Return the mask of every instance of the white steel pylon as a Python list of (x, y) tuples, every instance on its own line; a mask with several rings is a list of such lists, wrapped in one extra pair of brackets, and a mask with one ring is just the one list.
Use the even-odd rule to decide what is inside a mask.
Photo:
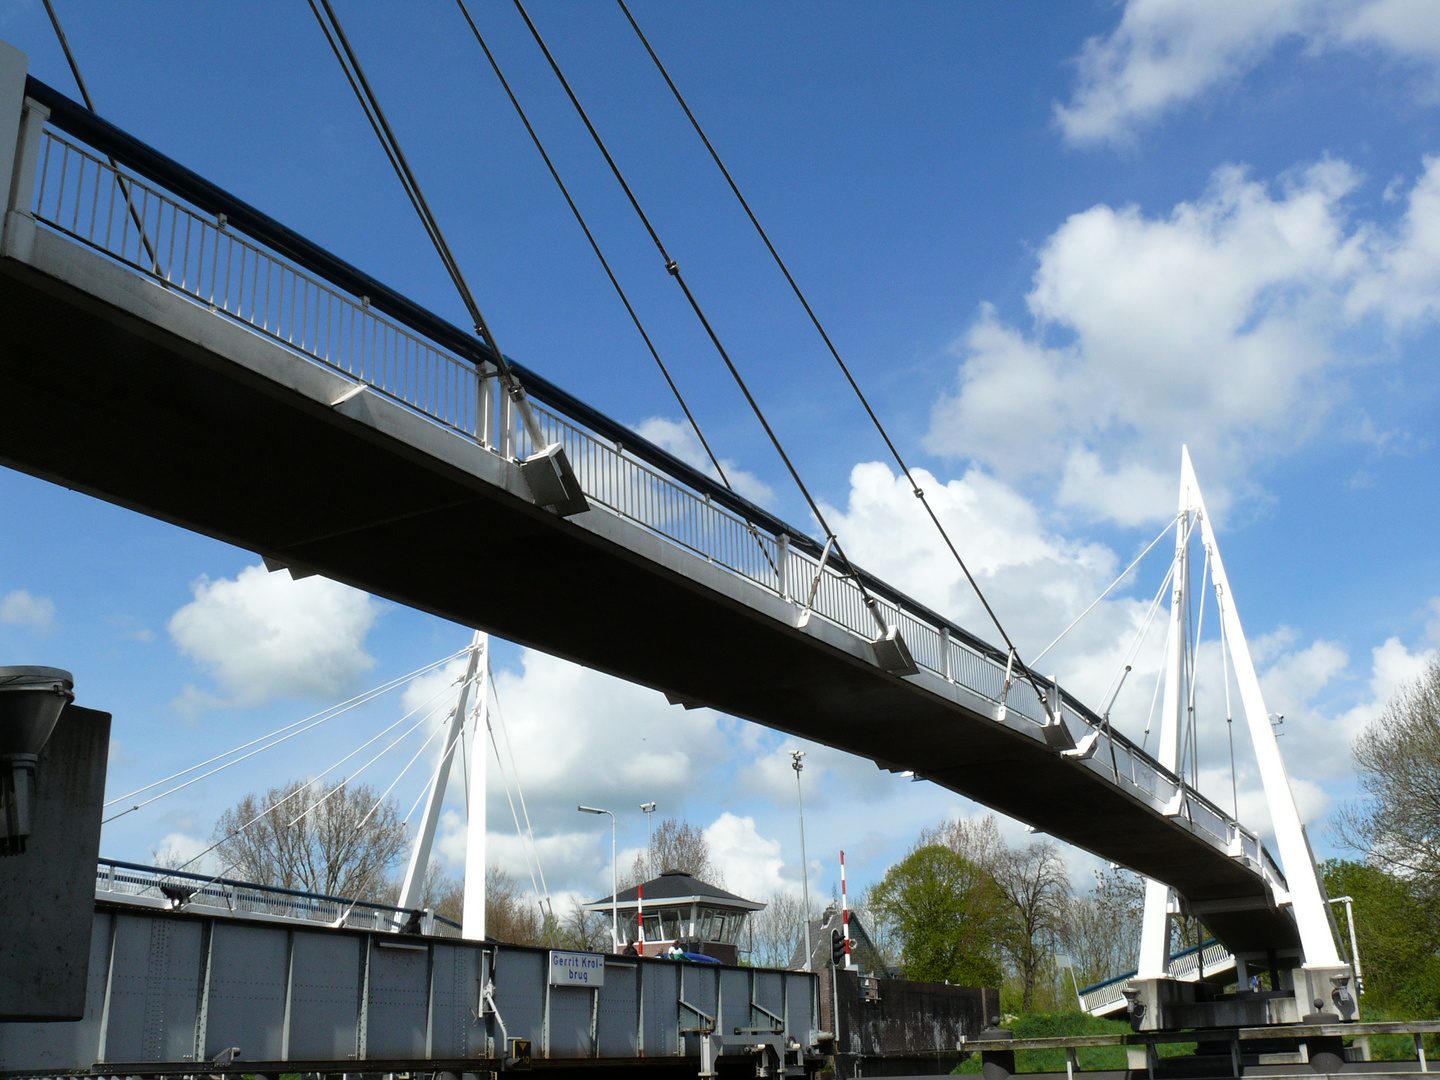
[[(1165, 659), (1165, 690), (1158, 759), (1165, 768), (1178, 772), (1181, 725), (1193, 703), (1189, 661), (1189, 545), (1197, 530), (1205, 552), (1223, 627), (1224, 646), (1228, 648), (1248, 730), (1253, 745), (1293, 913), (1299, 932), (1305, 968), (1337, 968), (1343, 965), (1332, 932), (1328, 907), (1246, 640), (1210, 518), (1196, 479), (1188, 449), (1183, 447), (1174, 585), (1172, 592), (1170, 630)], [(1142, 979), (1168, 976), (1172, 890), (1150, 879), (1147, 890), (1137, 977)]]
[(460, 747), (469, 719), (471, 776), (467, 798), (468, 820), (462, 925), (462, 938), (485, 940), (485, 913), (486, 755), (485, 734), (488, 730), (489, 669), (488, 635), (476, 631), (469, 650), (455, 705), (447, 720), (442, 759), (436, 770), (402, 885), (398, 906), (412, 911), (418, 907), (423, 896), (425, 879), (455, 751)]

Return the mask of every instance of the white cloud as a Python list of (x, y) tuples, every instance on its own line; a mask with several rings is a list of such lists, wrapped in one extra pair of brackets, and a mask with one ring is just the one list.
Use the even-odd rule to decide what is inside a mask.
[[(923, 468), (913, 472), (949, 535), (959, 541), (965, 561), (1024, 658), (1034, 657), (1109, 586), (1125, 566), (1106, 545), (1068, 540), (1048, 529), (1037, 506), (1002, 481), (973, 466), (961, 478), (942, 483)], [(997, 643), (1001, 641), (961, 571), (903, 480), (882, 463), (872, 462), (852, 469), (850, 498), (845, 510), (825, 510), (856, 562), (977, 634)], [(1123, 596), (1099, 604), (1043, 662), (1042, 668), (1089, 700), (1099, 700), (1142, 622), (1149, 603)], [(1170, 556), (1161, 550), (1153, 576), (1141, 578), (1143, 592), (1157, 588)], [(1151, 649), (1137, 659), (1137, 672), (1151, 661)]]
[[(1356, 353), (1352, 333), (1362, 321), (1377, 320), (1399, 335), (1440, 316), (1440, 158), (1428, 158), (1396, 228), (1351, 222), (1344, 202), (1360, 180), (1344, 161), (1323, 160), (1266, 185), (1229, 166), (1217, 170), (1205, 195), (1154, 218), (1133, 207), (1097, 206), (1070, 217), (1044, 244), (1027, 302), (1035, 324), (1029, 332), (1008, 324), (987, 306), (957, 346), (961, 361), (956, 392), (937, 401), (925, 445), (936, 454), (982, 462), (1012, 483), (1034, 477), (1053, 485), (1056, 503), (1084, 515), (1129, 526), (1169, 517), (1180, 443), (1189, 443), (1213, 509), (1223, 510), (1234, 495), (1254, 491), (1253, 469), (1304, 444), (1352, 400), (1356, 374), (1373, 366), (1374, 356)], [(1379, 432), (1361, 409), (1342, 412), (1342, 435), (1382, 448), (1403, 442), (1403, 433)]]
[[(202, 839), (183, 832), (171, 832), (162, 838), (151, 850), (151, 860), (156, 865), (170, 865), (175, 866), (191, 863), (185, 867), (186, 872), (199, 873), (212, 872), (215, 868), (211, 857), (196, 859), (210, 847), (210, 843)], [(192, 859), (198, 860), (191, 864)]]
[(495, 687), (533, 818), (538, 805), (576, 821), (575, 804), (585, 803), (627, 813), (643, 799), (658, 799), (670, 806), (678, 805), (710, 768), (724, 763), (730, 754), (715, 713), (707, 709), (687, 710), (669, 705), (662, 694), (528, 649), (523, 655), (523, 672), (496, 672)]
[(233, 706), (251, 706), (284, 697), (338, 698), (354, 691), (362, 675), (375, 664), (364, 643), (380, 609), (367, 594), (318, 576), (295, 581), (283, 573), (270, 574), (261, 566), (250, 566), (233, 579), (200, 579), (193, 587), (195, 599), (174, 613), (168, 629), (178, 649), (208, 671), (226, 695), (219, 700), (187, 687), (188, 699), (202, 707), (218, 700)]
[(1334, 49), (1370, 49), (1426, 67), (1440, 61), (1440, 23), (1430, 0), (1128, 0), (1118, 25), (1107, 36), (1088, 39), (1077, 58), (1078, 80), (1069, 104), (1055, 104), (1055, 117), (1068, 141), (1078, 145), (1130, 141), (1138, 130), (1216, 87), (1238, 81), (1287, 40), (1301, 43), (1311, 54)]
[[(657, 416), (646, 419), (635, 428), (637, 434), (661, 447), (713, 479), (720, 480), (720, 474), (706, 453), (693, 428), (688, 424)], [(730, 459), (720, 458), (720, 463), (731, 486), (739, 495), (759, 505), (770, 505), (774, 499), (774, 491), (752, 473), (741, 469)]]
[(56, 606), (48, 597), (36, 596), (24, 589), (10, 591), (0, 598), (0, 624), (20, 626), (42, 634), (51, 633), (56, 627)]
[(728, 890), (746, 898), (764, 898), (790, 887), (781, 872), (784, 865), (781, 842), (760, 836), (753, 816), (740, 817), (726, 811), (704, 830), (712, 861), (722, 874)]

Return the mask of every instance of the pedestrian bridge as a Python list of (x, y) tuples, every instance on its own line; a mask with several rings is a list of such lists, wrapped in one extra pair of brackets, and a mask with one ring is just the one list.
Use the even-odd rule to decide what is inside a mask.
[[(1049, 724), (1032, 690), (1007, 683), (1007, 655), (859, 568), (840, 565), (806, 532), (777, 519), (517, 363), (548, 442), (563, 443), (589, 508), (567, 517), (537, 503), (520, 464), (535, 448), (496, 381), (494, 359), (477, 340), (41, 84), (7, 77), (0, 63), (0, 176), (12, 176), (0, 252), (0, 463), (256, 552), (295, 575), (315, 573), (659, 690), (684, 707), (707, 706), (921, 776), (1103, 857), (1171, 885), (1232, 952), (1289, 949), (1299, 944), (1282, 874), (1257, 837), (1062, 690), (1064, 725)], [(855, 579), (861, 578), (908, 645), (919, 671), (905, 675), (873, 650), (874, 624)]]

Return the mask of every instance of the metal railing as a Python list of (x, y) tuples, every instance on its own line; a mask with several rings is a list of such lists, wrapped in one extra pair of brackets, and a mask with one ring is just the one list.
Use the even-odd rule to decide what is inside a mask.
[[(225, 214), (208, 211), (128, 170), (121, 172), (99, 153), (47, 126), (39, 149), (31, 211), (35, 220), (155, 280), (168, 290), (344, 375), (501, 456), (519, 459), (533, 450), (507, 394), (497, 392), (493, 364), (458, 348), (460, 331), (274, 223), (259, 229), (271, 242), (240, 234)], [(899, 627), (917, 664), (1039, 726), (1047, 722), (1039, 703), (1018, 677), (1006, 694), (1004, 654), (862, 571), (823, 560), (819, 544), (545, 383), (549, 397), (573, 415), (535, 405), (544, 439), (562, 444), (589, 501), (869, 641), (876, 631), (856, 577), (877, 596), (885, 620)], [(1253, 836), (1074, 699), (1061, 693), (1063, 715), (1082, 734), (1099, 733), (1090, 765), (1145, 802), (1186, 818), (1199, 831), (1275, 883), (1284, 880), (1273, 860)], [(184, 187), (251, 219), (262, 215), (75, 107), (67, 113), (70, 128), (106, 135), (105, 153), (147, 160), (151, 175), (174, 174)], [(369, 294), (358, 294), (301, 267), (275, 248), (293, 249), (355, 288), (369, 288), (403, 319), (378, 311)], [(68, 109), (74, 105), (45, 87), (50, 103)]]
[(430, 936), (459, 937), (461, 929), (457, 923), (430, 912), (251, 883), (101, 858), (96, 867), (96, 899), (162, 901), (175, 910), (197, 909), (209, 915), (219, 911), (234, 915), (254, 915), (357, 929), (388, 931), (402, 926)]
[[(1169, 972), (1171, 977), (1184, 981), (1195, 981), (1207, 973), (1221, 973), (1234, 967), (1234, 958), (1222, 944), (1212, 940), (1177, 953), (1170, 959)], [(1081, 1009), (1093, 1015), (1100, 1015), (1114, 1011), (1124, 1003), (1123, 991), (1139, 971), (1133, 970), (1079, 990), (1077, 995)]]

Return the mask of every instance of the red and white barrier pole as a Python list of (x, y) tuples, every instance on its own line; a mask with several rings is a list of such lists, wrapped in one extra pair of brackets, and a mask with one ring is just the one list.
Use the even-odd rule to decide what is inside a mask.
[(840, 853), (840, 868), (842, 911), (842, 929), (844, 942), (845, 960), (845, 968), (850, 971), (853, 967), (851, 952), (851, 943), (845, 869), (845, 857), (842, 849)]
[(637, 903), (638, 933), (637, 950), (638, 954), (643, 956), (645, 952), (644, 925), (643, 906), (643, 882), (637, 888)]

